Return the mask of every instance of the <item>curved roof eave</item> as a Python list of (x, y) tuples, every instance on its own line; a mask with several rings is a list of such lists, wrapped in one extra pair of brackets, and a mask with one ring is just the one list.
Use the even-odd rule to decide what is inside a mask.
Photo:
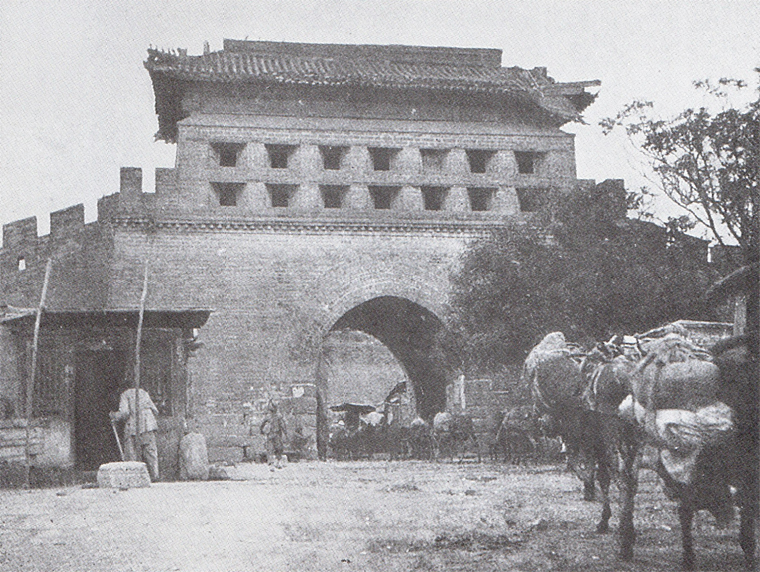
[(159, 126), (156, 138), (171, 142), (176, 140), (177, 122), (187, 116), (181, 109), (181, 98), (186, 85), (191, 82), (345, 88), (386, 89), (403, 91), (418, 90), (447, 93), (499, 96), (519, 101), (541, 111), (550, 123), (559, 126), (572, 121), (582, 121), (581, 112), (597, 97), (584, 88), (599, 85), (598, 80), (559, 84), (546, 75), (544, 68), (529, 69), (488, 66), (414, 64), (364, 60), (354, 61), (267, 57), (221, 51), (198, 56), (188, 56), (183, 52), (176, 54), (151, 49), (144, 64), (150, 73), (154, 89)]

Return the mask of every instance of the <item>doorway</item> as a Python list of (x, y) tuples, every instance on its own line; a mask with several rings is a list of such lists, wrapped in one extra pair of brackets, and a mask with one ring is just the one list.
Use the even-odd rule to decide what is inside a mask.
[(102, 464), (121, 460), (117, 442), (111, 427), (109, 412), (118, 410), (120, 382), (124, 379), (126, 368), (126, 352), (109, 350), (107, 351), (81, 351), (76, 354), (76, 381), (75, 388), (74, 429), (76, 464), (79, 469), (89, 471), (96, 470)]

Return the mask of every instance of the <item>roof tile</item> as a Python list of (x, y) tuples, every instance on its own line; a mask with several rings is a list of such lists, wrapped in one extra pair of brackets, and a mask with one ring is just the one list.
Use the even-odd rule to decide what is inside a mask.
[(594, 99), (584, 88), (600, 83), (595, 81), (568, 83), (559, 83), (547, 76), (544, 68), (529, 70), (516, 67), (505, 68), (500, 65), (501, 50), (401, 46), (382, 46), (280, 43), (225, 40), (225, 49), (198, 56), (188, 56), (185, 50), (170, 52), (151, 49), (145, 65), (156, 82), (157, 77), (176, 80), (222, 82), (258, 82), (331, 86), (383, 87), (399, 89), (424, 89), (478, 93), (506, 94), (529, 100), (563, 121), (580, 119), (579, 113)]

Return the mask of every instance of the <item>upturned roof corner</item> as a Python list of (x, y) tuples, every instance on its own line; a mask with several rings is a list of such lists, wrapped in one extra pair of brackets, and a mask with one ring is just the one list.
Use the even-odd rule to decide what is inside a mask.
[(581, 112), (596, 99), (586, 88), (601, 85), (598, 80), (562, 83), (547, 75), (546, 68), (538, 67), (528, 70), (517, 67), (501, 67), (502, 51), (497, 49), (380, 45), (306, 44), (300, 43), (226, 40), (222, 50), (191, 56), (183, 49), (167, 51), (150, 48), (145, 63), (153, 81), (159, 125), (156, 138), (171, 142), (176, 138), (176, 123), (186, 116), (182, 110), (181, 101), (184, 85), (189, 82), (272, 84), (317, 87), (373, 88), (396, 90), (420, 90), (444, 93), (481, 94), (514, 98), (539, 108), (560, 125), (570, 121), (581, 121)]

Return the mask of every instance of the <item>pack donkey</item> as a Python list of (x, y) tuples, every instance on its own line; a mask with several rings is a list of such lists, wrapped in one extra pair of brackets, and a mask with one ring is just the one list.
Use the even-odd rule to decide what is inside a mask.
[(611, 479), (617, 474), (618, 456), (624, 461), (620, 482), (624, 498), (619, 532), (621, 545), (621, 558), (631, 558), (634, 539), (633, 520), (633, 501), (636, 485), (635, 463), (639, 445), (636, 427), (621, 420), (617, 414), (617, 407), (630, 391), (628, 375), (634, 365), (611, 343), (601, 344), (586, 355), (567, 344), (561, 331), (548, 334), (530, 353), (525, 363), (522, 379), (530, 385), (536, 415), (541, 419), (544, 430), (550, 436), (561, 436), (568, 452), (570, 465), (584, 483), (584, 499), (593, 500), (597, 481), (602, 497), (602, 514), (595, 530), (601, 533), (608, 532), (611, 513), (609, 490)]

